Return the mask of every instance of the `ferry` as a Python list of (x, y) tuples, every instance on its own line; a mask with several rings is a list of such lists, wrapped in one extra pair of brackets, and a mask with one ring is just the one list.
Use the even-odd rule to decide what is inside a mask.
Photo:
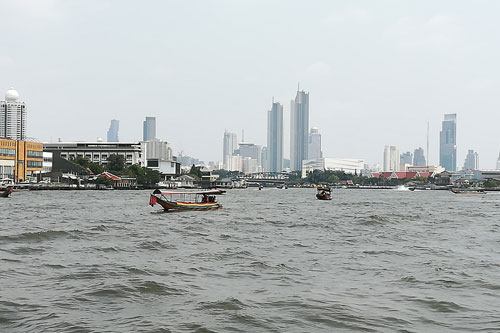
[(487, 193), (484, 188), (451, 188), (450, 191), (456, 194), (485, 194)]
[(13, 186), (9, 185), (7, 186), (0, 186), (0, 197), (6, 198), (10, 196), (10, 195), (13, 191)]
[(319, 200), (332, 200), (331, 193), (331, 189), (328, 187), (318, 187), (317, 190), (316, 198)]
[(222, 205), (217, 202), (216, 197), (217, 195), (221, 195), (226, 192), (222, 190), (192, 191), (180, 192), (166, 192), (156, 189), (150, 196), (149, 204), (153, 207), (154, 205), (159, 204), (166, 211), (171, 211), (192, 210), (196, 211), (203, 210), (214, 210), (221, 209)]

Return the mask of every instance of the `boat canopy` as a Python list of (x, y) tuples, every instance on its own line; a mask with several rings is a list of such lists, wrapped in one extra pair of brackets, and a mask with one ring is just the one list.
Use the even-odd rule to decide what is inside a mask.
[(158, 189), (156, 189), (153, 193), (153, 194), (172, 195), (221, 195), (225, 193), (227, 191), (220, 190), (216, 190), (196, 191), (187, 191), (183, 192), (173, 191), (165, 192)]

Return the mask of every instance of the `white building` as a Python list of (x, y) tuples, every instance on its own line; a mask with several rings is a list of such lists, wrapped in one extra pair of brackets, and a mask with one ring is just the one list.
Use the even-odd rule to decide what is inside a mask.
[(266, 163), (260, 163), (266, 171), (277, 172), (281, 172), (283, 168), (283, 106), (279, 103), (273, 101), (272, 108), (268, 113), (267, 132), (267, 150)]
[(474, 150), (468, 150), (468, 154), (466, 156), (462, 170), (478, 170), (479, 168), (479, 157), (477, 152), (474, 152)]
[(227, 155), (225, 160), (224, 161), (225, 168), (223, 169), (230, 171), (237, 171), (242, 172), (243, 170), (243, 164), (242, 157), (238, 155)]
[(19, 100), (19, 93), (11, 87), (5, 94), (5, 101), (0, 101), (0, 138), (7, 138), (15, 140), (26, 140), (26, 124), (27, 116), (25, 104)]
[(343, 171), (350, 174), (356, 174), (360, 175), (363, 170), (364, 170), (365, 164), (364, 160), (360, 159), (344, 158), (322, 158), (314, 160), (307, 160), (303, 161), (302, 170), (302, 177), (305, 178), (309, 172), (311, 172), (314, 170), (322, 170)]
[(497, 170), (500, 170), (500, 154), (499, 152), (499, 156), (497, 160), (496, 167)]
[(172, 150), (169, 144), (165, 141), (158, 139), (153, 139), (151, 140), (141, 142), (141, 165), (160, 172), (165, 179), (169, 179), (174, 176), (180, 174), (180, 163), (176, 161), (172, 154)]
[(234, 151), (238, 148), (237, 141), (237, 137), (235, 133), (231, 133), (226, 131), (224, 132), (223, 145), (223, 168), (226, 170), (230, 170), (228, 164), (226, 164), (227, 157), (233, 155)]
[(390, 145), (386, 145), (384, 151), (384, 158), (383, 171), (400, 171), (400, 158), (399, 149), (395, 146)]
[(321, 143), (321, 135), (319, 132), (317, 127), (312, 127), (309, 134), (308, 141), (308, 159), (311, 160), (315, 160), (321, 158), (322, 158)]

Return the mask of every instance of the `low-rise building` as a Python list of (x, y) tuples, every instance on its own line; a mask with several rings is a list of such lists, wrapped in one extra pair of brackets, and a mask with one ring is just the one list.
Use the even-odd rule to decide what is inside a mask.
[(15, 183), (31, 179), (35, 173), (42, 171), (43, 159), (43, 143), (32, 141), (22, 141), (3, 138), (4, 139), (0, 139), (0, 179), (13, 179)]
[(361, 174), (362, 170), (364, 170), (364, 160), (360, 159), (344, 158), (330, 158), (327, 157), (314, 160), (304, 160), (302, 167), (302, 177), (305, 178), (308, 172), (311, 172), (315, 170), (322, 170), (343, 171), (350, 174)]

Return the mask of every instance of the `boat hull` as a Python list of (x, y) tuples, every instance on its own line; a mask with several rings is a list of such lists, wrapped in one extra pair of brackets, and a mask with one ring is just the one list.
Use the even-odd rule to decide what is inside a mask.
[(325, 194), (317, 194), (316, 197), (318, 200), (332, 200), (332, 199), (331, 195)]
[(13, 190), (13, 188), (12, 186), (9, 186), (5, 187), (0, 187), (0, 197), (6, 198), (9, 197)]
[(200, 203), (195, 203), (176, 201), (172, 201), (164, 200), (154, 195), (157, 204), (161, 205), (165, 211), (173, 210), (182, 211), (190, 210), (193, 211), (202, 211), (222, 209), (222, 205), (216, 202)]

